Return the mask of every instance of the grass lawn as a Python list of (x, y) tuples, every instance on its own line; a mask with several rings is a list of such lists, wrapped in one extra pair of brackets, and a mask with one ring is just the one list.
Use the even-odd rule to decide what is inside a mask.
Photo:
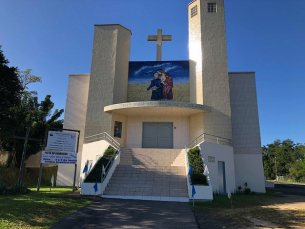
[(71, 193), (71, 188), (52, 188), (51, 193), (49, 187), (46, 188), (40, 188), (40, 192), (36, 192), (36, 188), (31, 188), (31, 193), (27, 195), (0, 195), (0, 228), (50, 228), (53, 224), (57, 222), (63, 218), (68, 216), (79, 209), (93, 202), (92, 200), (84, 199), (62, 198), (58, 198), (50, 197), (50, 195), (63, 194), (67, 193)]
[(269, 190), (264, 194), (251, 194), (247, 195), (243, 194), (236, 194), (232, 195), (232, 207), (231, 204), (231, 200), (229, 200), (227, 195), (214, 195), (213, 197), (213, 201), (211, 202), (195, 202), (195, 207), (193, 208), (194, 210), (213, 209), (224, 209), (239, 208), (243, 208), (255, 206), (260, 205), (260, 203), (264, 202), (270, 198), (281, 197), (281, 195), (275, 193)]
[[(232, 206), (230, 201), (227, 196), (215, 195), (213, 202), (195, 202), (195, 206), (193, 208), (199, 224), (205, 225), (207, 219), (217, 222), (222, 226), (226, 226), (226, 228), (243, 228), (256, 226), (255, 228), (263, 226), (269, 228), (273, 226), (281, 227), (285, 228), (297, 226), (305, 226), (305, 220), (299, 220), (305, 218), (305, 210), (283, 209), (278, 209), (275, 204), (280, 200), (284, 200), (284, 197), (269, 190), (268, 189), (266, 194), (236, 195), (232, 195)], [(193, 206), (192, 202), (189, 203)]]

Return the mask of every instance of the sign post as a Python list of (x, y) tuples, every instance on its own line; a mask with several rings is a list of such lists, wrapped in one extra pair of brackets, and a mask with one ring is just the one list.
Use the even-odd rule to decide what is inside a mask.
[[(39, 174), (37, 190), (39, 193), (40, 185), (41, 181), (42, 169), (44, 163), (59, 164), (74, 164), (74, 171), (73, 186), (72, 191), (74, 192), (75, 188), (75, 184), (77, 165), (77, 161), (79, 142), (79, 138), (80, 132), (79, 130), (61, 129), (61, 131), (49, 131), (47, 128), (46, 133), (46, 150), (42, 152), (42, 155), (40, 167)], [(77, 142), (76, 140), (76, 133), (70, 133), (72, 132), (78, 132)], [(63, 130), (70, 131), (68, 132), (60, 132)]]

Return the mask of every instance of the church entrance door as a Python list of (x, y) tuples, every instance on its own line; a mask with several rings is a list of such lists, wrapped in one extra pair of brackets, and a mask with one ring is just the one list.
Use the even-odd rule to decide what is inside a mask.
[(172, 149), (173, 147), (173, 123), (165, 122), (157, 122), (159, 123), (151, 122), (145, 122), (143, 123), (142, 142), (142, 148), (167, 148)]

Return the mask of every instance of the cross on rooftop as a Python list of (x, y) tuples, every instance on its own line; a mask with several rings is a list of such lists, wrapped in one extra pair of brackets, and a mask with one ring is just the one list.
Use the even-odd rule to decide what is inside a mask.
[(162, 51), (162, 41), (170, 41), (172, 40), (172, 36), (170, 35), (162, 35), (162, 29), (158, 29), (157, 31), (157, 35), (149, 35), (148, 37), (148, 41), (157, 41), (157, 54), (156, 59), (157, 61), (161, 61)]

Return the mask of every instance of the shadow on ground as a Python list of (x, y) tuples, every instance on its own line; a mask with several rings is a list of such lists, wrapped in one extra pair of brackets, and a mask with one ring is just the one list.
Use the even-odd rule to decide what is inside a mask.
[(97, 201), (55, 224), (52, 228), (56, 229), (57, 228), (189, 228), (187, 229), (198, 228), (194, 215), (188, 203), (168, 202), (150, 201), (132, 200), (110, 199), (99, 199)]

